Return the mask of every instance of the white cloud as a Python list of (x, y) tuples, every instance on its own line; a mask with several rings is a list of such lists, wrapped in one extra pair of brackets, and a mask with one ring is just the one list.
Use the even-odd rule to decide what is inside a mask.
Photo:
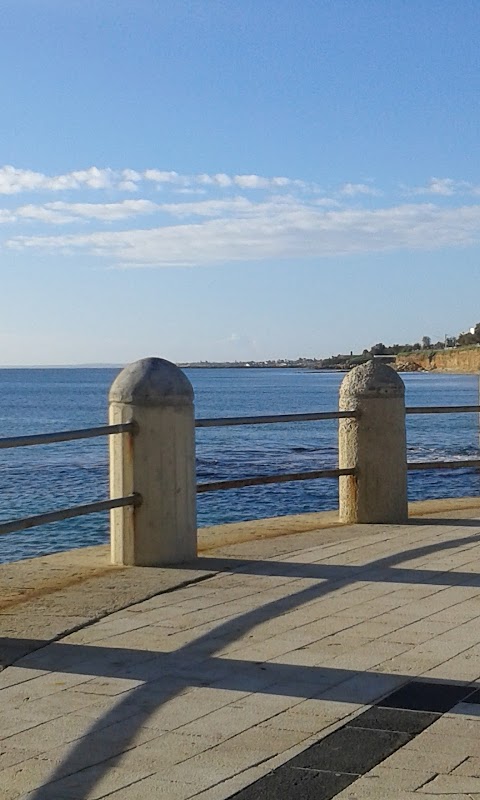
[[(116, 170), (93, 167), (54, 176), (7, 166), (0, 169), (0, 193), (12, 195), (22, 192), (57, 192), (57, 198), (47, 195), (37, 204), (30, 202), (0, 209), (0, 224), (4, 233), (8, 225), (16, 225), (19, 235), (12, 236), (3, 245), (15, 249), (44, 250), (65, 254), (78, 252), (101, 257), (117, 266), (166, 266), (215, 264), (245, 261), (314, 258), (400, 249), (416, 250), (463, 246), (480, 242), (480, 205), (466, 204), (459, 207), (451, 197), (459, 191), (468, 192), (471, 204), (479, 187), (449, 178), (432, 178), (424, 188), (409, 189), (415, 195), (427, 193), (437, 197), (438, 203), (420, 202), (386, 205), (386, 201), (377, 201), (374, 208), (367, 198), (384, 195), (370, 182), (362, 183), (348, 182), (325, 196), (317, 185), (282, 176), (270, 177), (253, 174), (201, 173), (190, 175), (153, 168), (140, 171), (128, 168)], [(38, 224), (63, 226), (62, 235), (38, 236)], [(114, 202), (91, 202), (91, 190), (108, 193), (106, 199), (117, 198)], [(61, 192), (73, 189), (79, 192), (77, 203)], [(146, 196), (130, 196), (141, 189)]]
[(186, 195), (195, 195), (202, 196), (206, 194), (206, 189), (202, 188), (195, 188), (181, 187), (183, 188), (178, 188), (174, 190), (175, 194)]
[(12, 166), (5, 166), (0, 169), (0, 194), (13, 194), (21, 191), (36, 190), (40, 187), (46, 176), (27, 170), (16, 169)]
[(62, 213), (54, 209), (48, 208), (48, 204), (43, 206), (38, 206), (31, 204), (17, 208), (15, 211), (16, 218), (26, 220), (36, 221), (45, 223), (64, 224), (68, 223), (74, 220), (73, 215)]
[(262, 189), (270, 187), (271, 182), (269, 179), (256, 175), (236, 175), (234, 178), (234, 182), (238, 187), (246, 189)]
[(109, 222), (121, 220), (158, 211), (161, 207), (151, 201), (143, 199), (141, 200), (126, 200), (116, 203), (69, 203), (61, 201), (55, 201), (39, 205), (30, 204), (19, 207), (13, 210), (0, 209), (0, 222), (13, 222), (23, 220), (29, 220), (53, 224), (64, 224), (76, 222), (83, 220), (97, 220)]
[(243, 214), (257, 208), (257, 205), (246, 198), (237, 196), (232, 198), (224, 199), (206, 200), (202, 200), (195, 202), (169, 203), (159, 206), (162, 210), (174, 216), (181, 217), (187, 216), (216, 217), (226, 214), (238, 213)]
[(129, 168), (117, 170), (92, 166), (84, 170), (78, 170), (58, 175), (50, 175), (7, 165), (0, 168), (0, 194), (11, 195), (23, 192), (61, 192), (80, 189), (136, 191), (141, 183), (154, 184), (158, 187), (173, 186), (186, 188), (205, 187), (228, 189), (232, 187), (255, 190), (279, 189), (288, 187), (305, 188), (314, 188), (313, 184), (309, 185), (302, 181), (281, 176), (267, 177), (253, 174), (239, 175), (229, 175), (225, 173), (187, 175), (171, 170), (163, 170), (156, 168), (151, 168), (141, 171)]
[(472, 189), (471, 184), (465, 181), (460, 181), (449, 178), (440, 178), (432, 177), (426, 185), (422, 187), (415, 187), (412, 189), (407, 190), (407, 193), (414, 195), (433, 195), (446, 197), (450, 197), (459, 193), (465, 193)]
[(195, 265), (288, 258), (317, 258), (357, 253), (379, 252), (397, 249), (431, 250), (446, 246), (463, 246), (480, 241), (480, 206), (465, 206), (453, 209), (440, 208), (432, 204), (409, 204), (374, 210), (354, 209), (326, 210), (297, 202), (288, 204), (257, 204), (255, 213), (210, 219), (195, 223), (129, 230), (96, 232), (81, 235), (47, 236), (20, 236), (9, 240), (9, 246), (20, 249), (77, 250), (106, 258), (120, 266), (164, 266)]
[(123, 191), (134, 192), (138, 191), (138, 186), (136, 182), (135, 181), (127, 180), (122, 180), (118, 185), (118, 189)]
[(137, 182), (141, 181), (142, 177), (141, 173), (135, 170), (129, 169), (122, 169), (121, 175), (122, 179), (126, 181)]
[(63, 191), (69, 189), (78, 189), (84, 187), (95, 189), (106, 189), (111, 187), (115, 173), (109, 169), (101, 169), (94, 167), (84, 170), (80, 170), (61, 175), (51, 176), (29, 170), (19, 169), (9, 165), (0, 167), (0, 194), (10, 195), (23, 192), (42, 191)]
[[(148, 214), (161, 213), (180, 218), (195, 217), (206, 217), (210, 218), (232, 216), (240, 217), (255, 216), (260, 208), (262, 212), (271, 214), (278, 210), (297, 206), (298, 202), (293, 195), (276, 195), (259, 204), (245, 197), (238, 196), (215, 199), (204, 199), (195, 201), (158, 204), (147, 199), (129, 199), (114, 203), (72, 203), (61, 201), (52, 201), (40, 205), (30, 204), (11, 209), (0, 209), (0, 222), (18, 222), (22, 220), (28, 220), (50, 224), (65, 224), (91, 220), (114, 222)], [(335, 201), (326, 199), (314, 199), (314, 205), (335, 205)]]
[(169, 183), (181, 183), (183, 179), (177, 172), (173, 171), (163, 171), (156, 169), (146, 169), (142, 174), (142, 176), (145, 180), (154, 182), (158, 184)]
[(227, 175), (223, 173), (219, 173), (213, 176), (213, 180), (214, 184), (220, 187), (230, 187), (232, 184), (232, 179)]
[(4, 223), (8, 223), (15, 222), (16, 218), (14, 213), (8, 209), (0, 209), (0, 224)]
[(74, 184), (74, 189), (77, 186), (86, 186), (93, 189), (106, 189), (111, 187), (114, 176), (113, 170), (107, 169), (99, 169), (96, 167), (92, 167), (86, 170), (72, 172), (69, 176), (60, 176), (60, 181), (65, 177), (70, 178)]
[(352, 197), (360, 195), (375, 196), (381, 196), (382, 192), (374, 187), (368, 184), (360, 183), (345, 183), (339, 191), (339, 194), (346, 197)]
[(61, 213), (69, 214), (74, 218), (93, 219), (98, 220), (111, 221), (122, 220), (134, 216), (146, 214), (150, 214), (158, 210), (159, 206), (154, 202), (144, 199), (137, 200), (125, 200), (115, 203), (69, 203), (58, 201), (45, 204), (45, 208), (56, 213)]

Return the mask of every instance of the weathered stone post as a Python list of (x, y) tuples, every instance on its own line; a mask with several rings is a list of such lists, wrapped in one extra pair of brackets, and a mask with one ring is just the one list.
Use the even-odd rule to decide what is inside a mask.
[(138, 491), (142, 498), (141, 505), (135, 508), (126, 507), (111, 510), (111, 536), (112, 562), (118, 564), (153, 566), (180, 563), (197, 556), (195, 452), (194, 394), (190, 381), (178, 367), (168, 361), (158, 358), (146, 358), (127, 366), (118, 376), (112, 385), (109, 396), (109, 424), (134, 421), (138, 428), (135, 435), (116, 434), (110, 437), (110, 491), (112, 497), (126, 496)]
[(339, 511), (341, 521), (352, 523), (405, 523), (408, 517), (405, 405), (405, 386), (399, 375), (389, 366), (379, 361), (372, 360), (353, 369), (344, 379), (340, 387), (339, 410), (354, 410), (359, 413), (357, 418), (339, 420), (339, 468), (357, 468), (356, 476), (343, 476), (339, 478)]

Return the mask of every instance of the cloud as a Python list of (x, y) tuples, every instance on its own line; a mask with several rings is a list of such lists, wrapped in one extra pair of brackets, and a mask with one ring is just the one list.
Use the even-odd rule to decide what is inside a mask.
[(146, 169), (142, 174), (142, 176), (145, 180), (154, 182), (159, 184), (166, 183), (177, 183), (182, 182), (182, 178), (177, 172), (173, 171), (163, 171), (156, 169)]
[(138, 191), (138, 186), (136, 182), (129, 180), (122, 180), (118, 185), (118, 189), (123, 191), (134, 192)]
[[(250, 216), (256, 215), (260, 206), (264, 213), (298, 205), (293, 195), (280, 195), (271, 197), (260, 205), (245, 197), (238, 195), (233, 197), (159, 204), (147, 199), (129, 199), (114, 203), (71, 203), (63, 201), (52, 201), (40, 205), (28, 204), (12, 210), (0, 208), (0, 223), (18, 222), (27, 220), (57, 225), (71, 224), (91, 220), (110, 222), (125, 220), (143, 215), (157, 214), (161, 213), (179, 218), (198, 217)], [(314, 200), (315, 205), (332, 205), (336, 202), (325, 198)]]
[(100, 169), (96, 167), (91, 167), (85, 170), (80, 170), (61, 175), (51, 176), (29, 170), (20, 169), (7, 165), (0, 168), (0, 194), (9, 195), (25, 192), (50, 191), (63, 191), (69, 189), (89, 188), (94, 189), (106, 189), (111, 187), (115, 173), (109, 169)]
[(13, 210), (0, 209), (0, 222), (12, 222), (24, 220), (28, 220), (52, 224), (64, 224), (77, 222), (83, 220), (96, 220), (108, 222), (123, 220), (128, 218), (152, 213), (161, 207), (148, 200), (141, 200), (126, 200), (116, 203), (69, 203), (61, 201), (56, 201), (38, 205), (30, 204), (19, 207)]
[(71, 220), (77, 218), (108, 221), (117, 221), (144, 214), (150, 214), (158, 210), (159, 206), (155, 203), (149, 200), (143, 199), (137, 200), (125, 200), (115, 203), (69, 203), (58, 201), (45, 204), (44, 208), (55, 213), (70, 215)]
[(412, 189), (407, 189), (407, 193), (414, 195), (433, 195), (446, 197), (450, 197), (459, 193), (465, 193), (473, 189), (472, 185), (468, 182), (455, 180), (451, 178), (440, 178), (432, 177), (426, 185), (422, 187), (415, 187)]
[(142, 177), (141, 173), (135, 170), (129, 169), (122, 169), (121, 175), (122, 179), (126, 181), (135, 182), (139, 182)]
[(339, 194), (348, 197), (352, 197), (360, 195), (364, 195), (373, 196), (377, 197), (382, 195), (381, 191), (368, 184), (360, 183), (345, 183), (339, 191)]
[(119, 266), (140, 267), (189, 266), (280, 259), (318, 258), (360, 253), (384, 252), (397, 249), (410, 250), (431, 250), (448, 246), (463, 246), (480, 242), (480, 205), (448, 209), (432, 204), (408, 204), (373, 210), (359, 209), (328, 210), (299, 202), (282, 204), (257, 203), (254, 213), (239, 214), (159, 227), (54, 236), (18, 236), (9, 240), (8, 247), (19, 249), (80, 252), (102, 257)]
[(129, 168), (118, 170), (93, 166), (83, 170), (78, 170), (58, 175), (50, 175), (7, 165), (0, 168), (0, 194), (12, 195), (24, 192), (61, 192), (85, 188), (93, 190), (114, 190), (136, 192), (141, 184), (155, 184), (157, 188), (172, 186), (192, 189), (206, 187), (225, 189), (235, 187), (248, 190), (259, 190), (278, 189), (290, 187), (303, 188), (312, 188), (314, 184), (308, 184), (302, 181), (281, 176), (267, 177), (253, 174), (239, 175), (229, 175), (225, 173), (187, 175), (171, 170), (163, 170), (156, 168), (150, 168), (140, 171)]
[(0, 224), (5, 223), (9, 223), (13, 222), (17, 219), (16, 218), (14, 213), (8, 209), (0, 209)]
[[(347, 254), (383, 252), (391, 250), (433, 250), (442, 247), (457, 247), (480, 243), (480, 205), (475, 205), (474, 197), (480, 187), (450, 178), (431, 178), (426, 187), (407, 190), (415, 195), (427, 193), (433, 196), (402, 203), (377, 199), (384, 194), (370, 183), (349, 182), (322, 194), (318, 185), (283, 176), (269, 177), (254, 174), (200, 173), (189, 175), (152, 168), (141, 171), (128, 168), (117, 170), (93, 167), (54, 176), (7, 166), (0, 169), (0, 193), (14, 195), (23, 192), (50, 192), (38, 202), (25, 202), (13, 208), (13, 200), (3, 201), (11, 207), (0, 208), (0, 224), (4, 248), (101, 257), (109, 266), (138, 267), (190, 266), (268, 260), (335, 257)], [(62, 230), (52, 230), (49, 235), (39, 236), (39, 225), (62, 226)], [(91, 202), (91, 191), (107, 193), (108, 202)], [(461, 190), (471, 196), (460, 206), (452, 197)], [(80, 192), (72, 197), (61, 193), (66, 190)], [(14, 236), (10, 229), (13, 224), (17, 227)]]
[[(238, 187), (246, 189), (260, 189), (268, 188), (271, 184), (270, 180), (257, 175), (238, 175), (234, 177), (234, 182)], [(276, 180), (281, 180), (279, 179), (273, 179)], [(288, 185), (287, 183), (284, 185)]]
[(252, 211), (258, 206), (246, 198), (239, 196), (226, 199), (204, 200), (193, 202), (171, 203), (162, 204), (160, 208), (164, 211), (174, 216), (183, 217), (187, 216), (216, 217), (226, 214), (244, 214)]
[(69, 214), (62, 213), (58, 210), (48, 208), (48, 205), (40, 206), (30, 204), (17, 208), (15, 211), (15, 217), (17, 220), (21, 219), (41, 222), (46, 223), (64, 224), (73, 221), (74, 217)]

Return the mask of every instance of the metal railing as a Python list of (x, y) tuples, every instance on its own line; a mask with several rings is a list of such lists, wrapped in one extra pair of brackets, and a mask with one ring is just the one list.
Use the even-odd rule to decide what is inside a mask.
[[(346, 475), (353, 475), (357, 472), (354, 468), (342, 469), (337, 468), (272, 475), (266, 475), (229, 480), (216, 481), (197, 484), (197, 493), (242, 488), (269, 484), (327, 478), (336, 478)], [(194, 424), (198, 428), (203, 428), (310, 421), (339, 419), (358, 418), (360, 413), (353, 411), (324, 412), (284, 415), (214, 418), (197, 419)], [(456, 469), (472, 467), (480, 467), (480, 459), (467, 459), (469, 460), (409, 462), (407, 466), (408, 471), (438, 469)], [(405, 409), (407, 415), (420, 414), (468, 413), (480, 413), (480, 405), (470, 405), (466, 406), (421, 406), (409, 407)]]
[(326, 420), (349, 418), (354, 418), (358, 416), (356, 411), (335, 411), (333, 412), (320, 412), (291, 414), (260, 416), (236, 417), (214, 418), (201, 418), (195, 420), (195, 427), (200, 428), (220, 427), (244, 425), (252, 425), (295, 422)]
[[(285, 473), (270, 475), (263, 475), (230, 480), (224, 480), (211, 482), (197, 483), (197, 493), (234, 489), (271, 484), (309, 480), (324, 478), (337, 478), (344, 475), (355, 475), (355, 469), (342, 469), (335, 468), (292, 473)], [(214, 418), (200, 418), (195, 421), (195, 428), (205, 428), (247, 425), (256, 425), (341, 419), (356, 418), (358, 415), (356, 411), (334, 411), (332, 412), (319, 412), (261, 416)]]
[[(18, 532), (34, 527), (71, 518), (77, 517), (125, 506), (138, 506), (141, 502), (141, 497), (137, 492), (132, 495), (74, 506), (19, 519), (4, 523), (0, 523), (0, 535), (9, 533)], [(135, 433), (137, 429), (136, 422), (118, 424), (75, 430), (17, 437), (0, 438), (0, 449), (8, 449), (20, 447), (51, 444), (56, 443), (123, 433)]]
[[(461, 460), (445, 460), (418, 462), (408, 462), (407, 467), (408, 471), (417, 471), (437, 469), (452, 469), (473, 468), (480, 467), (480, 459), (465, 459)], [(405, 410), (407, 415), (465, 413), (480, 413), (480, 405), (466, 405), (462, 406), (425, 406), (407, 407)]]
[(407, 415), (417, 414), (434, 414), (457, 413), (469, 413), (473, 412), (480, 413), (480, 405), (467, 405), (463, 406), (422, 406), (406, 407), (405, 411)]
[(0, 438), (0, 449), (7, 449), (28, 446), (51, 444), (74, 440), (91, 438), (120, 433), (135, 433), (137, 428), (136, 423), (130, 422), (104, 426), (58, 432), (17, 437)]
[[(138, 492), (128, 496), (95, 502), (56, 510), (0, 524), (0, 534), (17, 532), (41, 525), (121, 507), (141, 505), (142, 499)], [(356, 474), (355, 468), (335, 468), (269, 475), (262, 475), (229, 480), (197, 483), (197, 493), (225, 490), (280, 483), (346, 476)], [(135, 434), (138, 430), (136, 422), (131, 422), (83, 429), (17, 437), (0, 438), (0, 450), (28, 446), (43, 445), (124, 433)], [(247, 425), (258, 425), (358, 418), (359, 414), (355, 411), (334, 411), (260, 416), (227, 417), (219, 418), (201, 418), (195, 420), (195, 428), (208, 428)], [(456, 469), (476, 467), (480, 467), (480, 459), (452, 460), (416, 462), (408, 462), (407, 466), (408, 470)], [(480, 413), (480, 404), (464, 406), (442, 406), (406, 407), (406, 414)]]

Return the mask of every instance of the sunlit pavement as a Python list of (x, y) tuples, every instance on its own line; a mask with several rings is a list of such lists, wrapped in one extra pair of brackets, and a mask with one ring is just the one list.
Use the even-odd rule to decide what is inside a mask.
[[(360, 526), (337, 529), (336, 536), (322, 543), (323, 532), (303, 533), (299, 550), (294, 536), (241, 545), (200, 560), (204, 575), (177, 589), (129, 607), (31, 653), (0, 673), (0, 800), (74, 800), (109, 797), (115, 800), (152, 798), (222, 800), (238, 793), (239, 800), (279, 798), (393, 798), (480, 797), (480, 678), (480, 518), (452, 514), (446, 519), (418, 519), (405, 526)], [(184, 582), (199, 567), (185, 566)]]

